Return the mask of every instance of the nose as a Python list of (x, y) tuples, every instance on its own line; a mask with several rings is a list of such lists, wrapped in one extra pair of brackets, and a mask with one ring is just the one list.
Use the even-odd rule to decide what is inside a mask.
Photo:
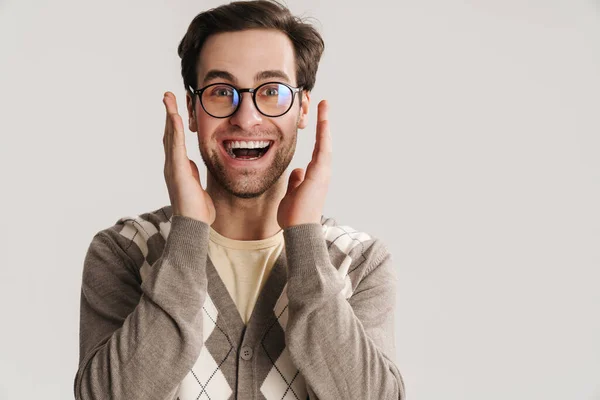
[(241, 93), (240, 104), (238, 109), (230, 118), (230, 124), (239, 126), (242, 130), (250, 130), (255, 126), (261, 124), (263, 120), (263, 116), (256, 108), (253, 102), (251, 93), (245, 92)]

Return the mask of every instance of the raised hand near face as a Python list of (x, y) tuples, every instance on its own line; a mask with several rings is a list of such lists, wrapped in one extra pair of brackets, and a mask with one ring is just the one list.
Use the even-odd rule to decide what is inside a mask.
[(279, 226), (283, 229), (288, 227), (305, 223), (320, 223), (330, 180), (332, 151), (331, 140), (328, 118), (328, 105), (326, 100), (322, 100), (318, 106), (317, 116), (316, 139), (315, 146), (312, 154), (312, 158), (305, 171), (301, 168), (294, 169), (290, 174), (286, 194), (279, 204), (277, 217)]
[(211, 225), (216, 217), (216, 211), (211, 196), (202, 188), (198, 169), (194, 161), (190, 160), (187, 155), (182, 117), (178, 114), (175, 94), (166, 91), (163, 99), (166, 109), (166, 121), (163, 142), (165, 153), (164, 175), (172, 207), (173, 215), (181, 215), (202, 221)]

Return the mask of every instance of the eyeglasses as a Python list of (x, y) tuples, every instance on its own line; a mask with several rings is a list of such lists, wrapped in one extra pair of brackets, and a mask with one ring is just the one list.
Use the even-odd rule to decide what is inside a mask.
[(266, 82), (253, 89), (253, 88), (238, 89), (231, 85), (226, 83), (216, 83), (210, 84), (200, 89), (193, 90), (190, 86), (191, 91), (199, 96), (201, 105), (205, 112), (215, 118), (227, 118), (234, 114), (238, 109), (241, 103), (241, 93), (247, 92), (251, 93), (253, 102), (257, 110), (262, 114), (268, 117), (278, 117), (287, 113), (293, 105), (295, 94), (303, 90), (298, 87), (293, 87), (281, 82)]

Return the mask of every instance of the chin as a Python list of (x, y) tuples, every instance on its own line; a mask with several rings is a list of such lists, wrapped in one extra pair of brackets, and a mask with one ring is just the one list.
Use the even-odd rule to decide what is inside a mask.
[(255, 198), (260, 196), (278, 184), (282, 176), (293, 158), (293, 151), (283, 152), (279, 146), (275, 146), (275, 148), (269, 150), (268, 157), (263, 157), (261, 166), (250, 167), (250, 163), (256, 165), (252, 160), (247, 167), (243, 165), (232, 165), (227, 154), (222, 147), (212, 150), (209, 158), (202, 157), (207, 169), (212, 176), (214, 183), (221, 187), (224, 191), (238, 198)]

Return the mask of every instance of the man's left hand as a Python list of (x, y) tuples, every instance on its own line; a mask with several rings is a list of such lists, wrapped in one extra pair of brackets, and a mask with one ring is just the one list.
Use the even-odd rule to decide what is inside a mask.
[(292, 226), (307, 223), (320, 223), (330, 179), (332, 150), (331, 149), (331, 138), (328, 120), (328, 105), (326, 100), (322, 100), (318, 105), (317, 116), (316, 141), (311, 160), (308, 165), (305, 172), (303, 168), (296, 168), (290, 174), (286, 194), (279, 204), (277, 217), (278, 223), (282, 229)]

